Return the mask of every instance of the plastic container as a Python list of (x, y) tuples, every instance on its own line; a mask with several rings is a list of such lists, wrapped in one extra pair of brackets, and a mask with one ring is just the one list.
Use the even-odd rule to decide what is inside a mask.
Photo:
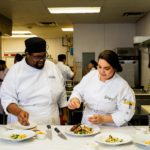
[(46, 138), (46, 132), (44, 131), (38, 131), (36, 132), (37, 138), (37, 139), (41, 139), (39, 140), (44, 139)]

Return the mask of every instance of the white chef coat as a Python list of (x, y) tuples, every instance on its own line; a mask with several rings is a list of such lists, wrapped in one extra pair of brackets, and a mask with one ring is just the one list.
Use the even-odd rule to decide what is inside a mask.
[(96, 70), (97, 69), (93, 67), (89, 70), (92, 71)]
[(115, 73), (113, 77), (110, 79), (104, 82), (100, 81), (100, 76), (98, 70), (97, 70), (89, 72), (87, 75), (86, 74), (83, 78), (80, 83), (76, 86), (75, 87), (69, 100), (74, 97), (76, 97), (82, 102), (84, 102), (85, 108), (83, 112), (82, 123), (86, 124), (90, 124), (88, 121), (89, 116), (95, 114), (111, 114), (114, 123), (107, 123), (107, 125), (121, 126), (128, 122), (132, 117), (134, 115), (135, 109), (135, 98), (133, 90), (130, 88), (128, 84), (119, 74)]
[(71, 71), (70, 67), (64, 64), (63, 62), (59, 61), (57, 64), (57, 66), (61, 72), (63, 76), (65, 81), (69, 80), (73, 77), (74, 73)]
[(15, 103), (24, 110), (28, 112), (29, 114), (29, 120), (30, 120), (38, 124), (43, 124), (47, 123), (54, 124), (58, 124), (60, 123), (59, 114), (59, 107), (61, 108), (66, 106), (67, 102), (66, 98), (66, 94), (64, 84), (64, 80), (60, 72), (54, 63), (47, 60), (45, 62), (44, 68), (42, 69), (37, 69), (28, 65), (25, 60), (24, 58), (21, 62), (19, 62), (12, 66), (12, 67), (7, 74), (3, 82), (1, 89), (1, 93), (2, 105), (5, 111), (8, 116), (8, 123), (10, 122), (14, 122), (17, 120), (16, 116), (12, 115), (10, 115), (7, 111), (7, 106), (11, 103)]

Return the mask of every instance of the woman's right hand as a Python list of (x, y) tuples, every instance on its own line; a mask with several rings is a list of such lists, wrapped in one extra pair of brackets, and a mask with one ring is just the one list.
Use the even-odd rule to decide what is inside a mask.
[(69, 101), (68, 106), (68, 108), (71, 109), (76, 109), (80, 108), (81, 103), (80, 102), (78, 98), (73, 98)]

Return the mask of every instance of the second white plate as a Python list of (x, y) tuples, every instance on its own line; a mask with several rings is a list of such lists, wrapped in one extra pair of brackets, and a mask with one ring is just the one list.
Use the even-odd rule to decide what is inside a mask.
[(96, 134), (100, 133), (100, 128), (99, 127), (95, 127), (91, 129), (93, 129), (93, 132), (90, 134), (76, 134), (73, 132), (69, 130), (72, 128), (67, 128), (65, 129), (65, 133), (69, 135), (81, 137), (88, 136), (96, 135)]
[[(35, 136), (36, 134), (36, 133), (30, 130), (10, 130), (6, 131), (2, 133), (0, 133), (0, 139), (3, 140), (17, 142), (27, 140)], [(19, 135), (23, 134), (27, 136), (26, 137), (21, 139), (15, 139), (11, 138), (11, 134), (12, 136), (14, 134), (18, 134)]]
[(21, 125), (19, 122), (14, 123), (8, 124), (7, 123), (6, 128), (11, 129), (17, 129), (26, 130), (31, 129), (37, 126), (35, 123), (31, 122), (30, 121), (30, 125), (26, 126)]
[[(150, 138), (150, 134), (136, 134), (133, 138), (133, 142), (141, 145), (148, 146), (150, 147)], [(146, 142), (149, 143), (149, 144), (144, 143)]]
[[(99, 135), (96, 136), (95, 139), (96, 142), (109, 145), (119, 145), (128, 143), (132, 141), (132, 139), (129, 135), (121, 133), (114, 132), (110, 133), (111, 132), (107, 133), (103, 133)], [(106, 142), (106, 140), (109, 136), (110, 135), (113, 137), (118, 138), (124, 140), (121, 142), (116, 142), (110, 143), (112, 142)]]

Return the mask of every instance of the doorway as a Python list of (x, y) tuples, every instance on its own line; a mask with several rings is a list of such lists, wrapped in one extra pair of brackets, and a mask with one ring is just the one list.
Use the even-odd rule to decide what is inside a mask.
[(82, 53), (82, 76), (84, 76), (88, 71), (87, 66), (88, 64), (92, 59), (95, 60), (95, 52), (86, 52)]

